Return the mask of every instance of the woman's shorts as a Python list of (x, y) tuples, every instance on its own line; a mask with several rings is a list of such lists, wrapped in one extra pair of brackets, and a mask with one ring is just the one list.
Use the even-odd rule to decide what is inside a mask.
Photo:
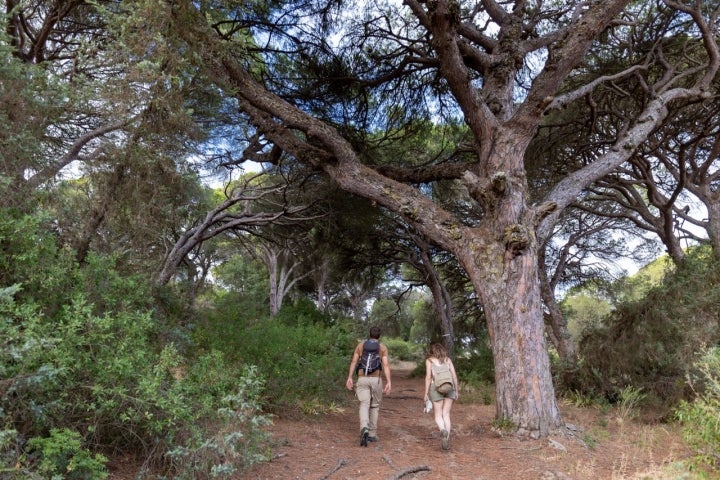
[(429, 390), (429, 397), (431, 401), (435, 402), (440, 401), (446, 398), (454, 400), (457, 398), (455, 388), (451, 389), (447, 394), (442, 394), (436, 391), (434, 384), (431, 384)]

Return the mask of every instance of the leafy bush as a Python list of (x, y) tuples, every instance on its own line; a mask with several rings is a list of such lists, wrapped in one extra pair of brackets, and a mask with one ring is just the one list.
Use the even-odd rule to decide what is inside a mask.
[(641, 389), (629, 385), (620, 392), (619, 399), (617, 403), (617, 409), (618, 417), (623, 420), (635, 418), (637, 414), (637, 409), (645, 397)]
[(393, 338), (383, 337), (382, 341), (388, 348), (389, 353), (391, 360), (405, 361), (420, 362), (424, 361), (424, 352), (423, 346), (416, 343), (410, 342), (397, 338)]
[(279, 322), (292, 327), (296, 326), (319, 325), (327, 325), (329, 326), (333, 324), (333, 320), (331, 316), (325, 313), (318, 311), (314, 304), (308, 299), (302, 298), (290, 305), (286, 305), (271, 319), (275, 322)]
[[(86, 440), (92, 445), (110, 446), (117, 451), (139, 450), (149, 457), (149, 464), (159, 466), (178, 463), (164, 459), (165, 451), (175, 448), (197, 448), (198, 438), (204, 438), (209, 434), (195, 425), (219, 422), (217, 410), (223, 398), (227, 402), (229, 391), (236, 398), (256, 403), (262, 383), (256, 372), (231, 367), (218, 354), (208, 354), (197, 359), (186, 374), (184, 361), (171, 344), (157, 352), (152, 343), (154, 324), (149, 314), (120, 314), (116, 316), (93, 317), (88, 306), (79, 301), (68, 307), (52, 327), (38, 317), (23, 318), (25, 348), (11, 369), (5, 368), (15, 380), (0, 404), (7, 416), (27, 434), (41, 435), (47, 429), (68, 428), (89, 432)], [(256, 424), (252, 424), (252, 435), (237, 429), (248, 426), (234, 419), (233, 431), (242, 433), (243, 440), (234, 442), (247, 457), (240, 464), (249, 464), (258, 454), (255, 448)], [(260, 408), (245, 409), (243, 415), (256, 414)], [(255, 421), (262, 422), (259, 412)]]
[[(269, 435), (264, 428), (271, 423), (269, 416), (262, 413), (261, 395), (264, 385), (264, 379), (259, 375), (255, 366), (246, 365), (240, 368), (241, 373), (236, 385), (231, 389), (224, 384), (231, 380), (231, 376), (222, 374), (227, 368), (219, 354), (215, 353), (202, 359), (191, 376), (204, 375), (202, 383), (192, 381), (193, 385), (204, 385), (217, 388), (218, 392), (226, 390), (232, 392), (223, 396), (217, 409), (214, 422), (215, 428), (211, 431), (197, 430), (194, 435), (183, 443), (170, 450), (167, 454), (172, 463), (173, 478), (178, 479), (228, 478), (240, 471), (256, 463), (267, 460), (269, 456), (268, 441)], [(216, 380), (223, 386), (218, 388)]]
[(343, 402), (347, 397), (343, 385), (355, 340), (343, 325), (327, 326), (327, 317), (308, 311), (307, 304), (301, 303), (296, 313), (295, 306), (284, 306), (278, 318), (250, 319), (240, 317), (230, 320), (223, 310), (215, 310), (203, 321), (197, 331), (197, 341), (204, 348), (220, 351), (234, 363), (257, 365), (259, 373), (266, 379), (265, 400), (268, 408), (274, 412), (283, 411), (287, 413), (302, 410), (302, 404), (309, 400), (326, 404)]
[(35, 305), (42, 308), (44, 313), (51, 315), (58, 310), (67, 298), (69, 292), (75, 291), (77, 281), (72, 252), (58, 249), (56, 239), (42, 227), (48, 221), (43, 215), (22, 215), (13, 210), (1, 209), (0, 214), (0, 286), (17, 285), (23, 287), (14, 293), (14, 300), (20, 303), (32, 303), (37, 299), (43, 299)]
[(480, 387), (494, 384), (494, 362), (491, 349), (488, 343), (479, 343), (472, 352), (468, 352), (454, 360), (455, 365), (459, 381), (475, 387)]
[(696, 457), (690, 462), (696, 466), (713, 468), (716, 473), (720, 473), (720, 350), (719, 346), (702, 351), (694, 366), (695, 372), (688, 376), (688, 383), (696, 394), (696, 398), (690, 402), (682, 401), (676, 411), (676, 418), (683, 424), (683, 434), (686, 441), (696, 451)]
[(106, 457), (98, 454), (94, 455), (82, 447), (82, 436), (77, 432), (67, 429), (52, 429), (48, 438), (33, 438), (28, 442), (31, 452), (36, 451), (39, 456), (38, 472), (49, 478), (61, 478), (69, 480), (98, 480), (106, 478), (108, 474), (105, 470)]
[(8, 340), (7, 347), (0, 354), (4, 372), (12, 382), (0, 400), (4, 412), (23, 433), (36, 436), (55, 428), (70, 428), (87, 432), (95, 443), (123, 448), (153, 444), (159, 432), (165, 432), (179, 412), (172, 412), (172, 408), (193, 410), (181, 401), (174, 407), (170, 405), (174, 400), (172, 370), (181, 362), (171, 345), (157, 353), (151, 341), (155, 330), (151, 314), (138, 312), (99, 316), (92, 315), (92, 306), (84, 302), (82, 295), (78, 295), (52, 319), (40, 314), (38, 308), (27, 304), (23, 306), (0, 305), (0, 310), (9, 321), (0, 327)]
[[(102, 457), (95, 455), (104, 449), (145, 454), (149, 466), (183, 470), (176, 458), (165, 455), (181, 447), (196, 450), (219, 430), (232, 435), (227, 439), (241, 456), (233, 459), (234, 468), (241, 468), (266, 454), (259, 431), (265, 420), (257, 408), (263, 377), (213, 352), (197, 356), (191, 363), (168, 338), (179, 338), (162, 330), (163, 324), (146, 282), (142, 278), (119, 275), (112, 258), (91, 255), (81, 269), (67, 252), (57, 250), (55, 241), (36, 217), (14, 217), (10, 212), (0, 212), (0, 247), (9, 254), (0, 258), (0, 280), (10, 287), (0, 288), (0, 457), (2, 471), (23, 478), (49, 478), (70, 467), (75, 472), (95, 472), (87, 478), (100, 478)], [(229, 401), (243, 409), (241, 417), (225, 418)]]
[(708, 250), (701, 248), (689, 252), (685, 263), (669, 274), (641, 300), (622, 304), (597, 328), (588, 330), (579, 345), (580, 364), (574, 370), (562, 372), (562, 382), (557, 383), (560, 391), (578, 390), (589, 396), (606, 398), (612, 402), (621, 400), (622, 393), (629, 385), (641, 391), (647, 396), (644, 401), (669, 409), (690, 393), (683, 381), (687, 368), (692, 362), (694, 353), (705, 344), (720, 342), (720, 334), (717, 328), (717, 306), (720, 302), (720, 290), (713, 286), (720, 284), (720, 263), (712, 258)]

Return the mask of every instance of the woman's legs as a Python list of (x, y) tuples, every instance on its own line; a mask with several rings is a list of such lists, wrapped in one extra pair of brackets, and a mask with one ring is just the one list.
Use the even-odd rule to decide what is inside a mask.
[(445, 430), (444, 415), (443, 416), (444, 404), (445, 400), (434, 401), (433, 405), (434, 419), (440, 431)]
[(444, 428), (449, 434), (451, 430), (451, 421), (450, 414), (451, 410), (454, 400), (450, 398), (445, 398), (442, 403), (442, 419), (444, 426)]
[(434, 402), (433, 410), (434, 410), (435, 421), (441, 433), (441, 445), (444, 450), (449, 449), (449, 438), (451, 427), (450, 413), (454, 399), (446, 398), (442, 400)]
[(435, 421), (438, 427), (441, 431), (445, 430), (449, 432), (451, 431), (451, 423), (450, 414), (451, 410), (454, 400), (449, 398), (445, 398), (442, 400), (433, 402), (434, 406), (433, 409), (434, 413)]

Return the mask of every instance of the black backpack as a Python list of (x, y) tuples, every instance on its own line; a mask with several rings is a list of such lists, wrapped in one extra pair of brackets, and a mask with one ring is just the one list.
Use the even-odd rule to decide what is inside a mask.
[(356, 371), (363, 371), (365, 376), (382, 369), (382, 366), (380, 356), (380, 341), (369, 339), (363, 343), (363, 350)]

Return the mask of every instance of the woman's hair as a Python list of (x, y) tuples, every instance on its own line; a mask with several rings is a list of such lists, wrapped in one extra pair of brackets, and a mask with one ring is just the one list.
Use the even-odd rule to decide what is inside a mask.
[(443, 362), (444, 362), (447, 356), (447, 351), (444, 345), (440, 343), (432, 343), (428, 348), (427, 357), (434, 357)]

